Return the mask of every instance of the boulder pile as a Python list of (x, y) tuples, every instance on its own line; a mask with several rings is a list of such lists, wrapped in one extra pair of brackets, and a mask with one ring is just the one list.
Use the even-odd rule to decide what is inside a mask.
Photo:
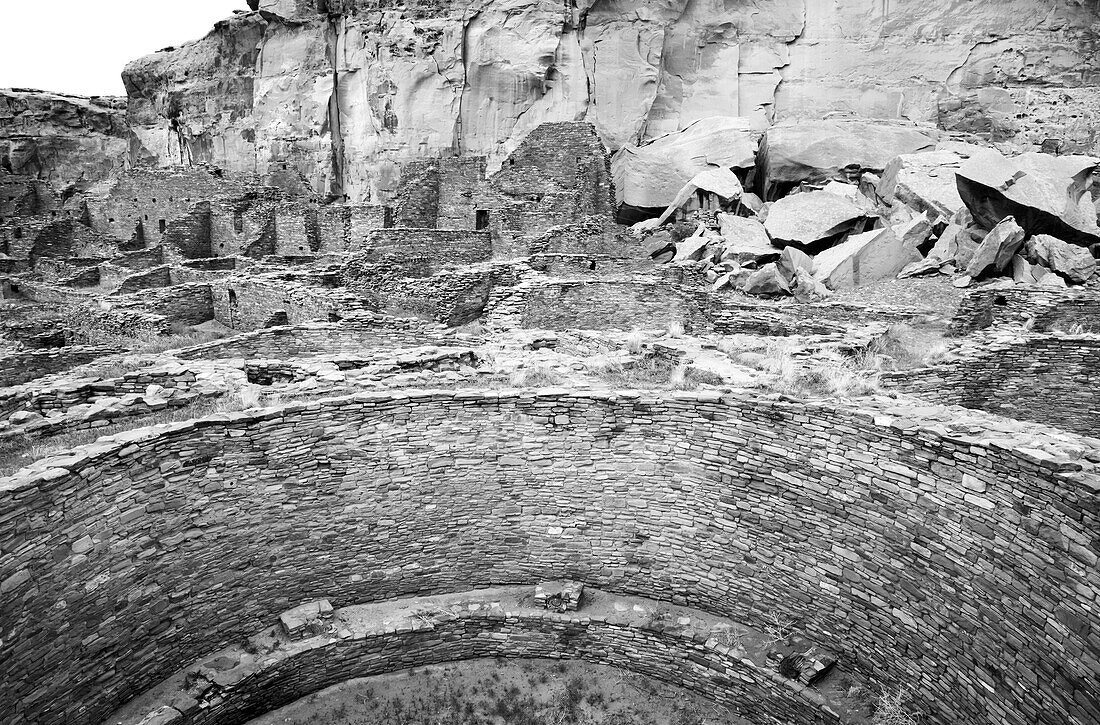
[[(663, 177), (683, 185), (666, 208), (634, 226), (635, 234), (646, 236), (656, 261), (703, 263), (714, 290), (736, 290), (760, 296), (790, 296), (812, 302), (837, 291), (886, 279), (946, 275), (959, 287), (996, 277), (1008, 277), (1017, 283), (1062, 286), (1086, 283), (1096, 276), (1100, 241), (1094, 183), (1100, 159), (1029, 152), (1011, 156), (992, 148), (951, 140), (936, 141), (934, 131), (890, 124), (813, 121), (775, 126), (762, 135), (755, 167), (747, 169), (744, 132), (728, 154), (696, 138), (695, 159), (737, 157), (737, 163), (698, 169), (685, 181), (682, 161), (663, 167), (655, 158), (646, 170), (649, 188), (669, 184)], [(669, 221), (689, 222), (695, 233), (670, 233)], [(712, 120), (703, 126), (733, 130), (744, 124)], [(620, 188), (618, 193), (633, 198), (631, 188)], [(722, 144), (723, 134), (709, 137)]]

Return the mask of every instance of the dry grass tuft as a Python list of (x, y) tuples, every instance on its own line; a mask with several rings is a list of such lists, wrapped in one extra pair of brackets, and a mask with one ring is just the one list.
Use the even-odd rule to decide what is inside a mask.
[(906, 705), (911, 696), (907, 688), (900, 688), (894, 691), (884, 691), (875, 703), (875, 711), (872, 721), (872, 725), (917, 725), (917, 718), (906, 709)]
[(629, 353), (635, 355), (640, 354), (642, 351), (646, 342), (646, 338), (645, 334), (637, 330), (633, 330), (628, 336), (626, 340), (626, 348)]
[(516, 369), (511, 375), (510, 380), (512, 387), (551, 387), (559, 385), (561, 381), (560, 375), (548, 366), (540, 362), (530, 367)]
[(942, 360), (948, 349), (941, 330), (930, 328), (915, 327), (904, 324), (895, 324), (890, 326), (884, 334), (877, 338), (858, 356), (857, 363), (866, 369), (908, 370), (926, 367)]

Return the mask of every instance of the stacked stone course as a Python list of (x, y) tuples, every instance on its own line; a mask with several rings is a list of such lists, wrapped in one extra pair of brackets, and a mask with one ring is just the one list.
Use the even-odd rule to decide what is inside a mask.
[[(789, 616), (810, 638), (841, 643), (858, 667), (885, 685), (910, 683), (929, 722), (1088, 723), (1097, 719), (1100, 649), (1089, 613), (1096, 608), (1100, 478), (1077, 463), (1043, 451), (1037, 437), (1013, 445), (1007, 433), (975, 438), (973, 425), (937, 433), (907, 409), (867, 411), (704, 394), (666, 396), (520, 391), (421, 391), (399, 394), (363, 395), (136, 431), (0, 483), (1, 540), (0, 613), (5, 640), (20, 643), (0, 666), (0, 679), (18, 684), (0, 695), (15, 724), (93, 723), (179, 666), (239, 638), (294, 604), (326, 598), (338, 605), (565, 577), (611, 591), (666, 600), (761, 625), (770, 612)], [(104, 661), (115, 663), (114, 676), (103, 679)]]

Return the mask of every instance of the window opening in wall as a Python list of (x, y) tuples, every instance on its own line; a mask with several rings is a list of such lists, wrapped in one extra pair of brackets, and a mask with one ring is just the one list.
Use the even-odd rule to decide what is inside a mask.
[(387, 229), (394, 227), (395, 221), (394, 207), (383, 207), (383, 227)]
[(1008, 302), (1007, 297), (999, 295), (994, 298), (994, 304), (1000, 306), (1007, 306)]
[(228, 290), (228, 299), (230, 305), (237, 305), (237, 293), (233, 290)]
[(475, 223), (475, 230), (484, 230), (489, 228), (489, 210), (476, 210)]
[(243, 233), (243, 213), (240, 211), (234, 211), (233, 224), (235, 233), (239, 234)]
[(342, 318), (338, 313), (332, 312), (328, 312), (328, 322), (333, 323), (340, 322)]
[(513, 158), (509, 158), (508, 160), (509, 166), (514, 166), (515, 164), (515, 159)]
[(22, 239), (23, 233), (21, 228), (17, 227), (14, 231), (14, 238), (17, 239)]
[(289, 325), (288, 314), (284, 311), (280, 310), (273, 313), (272, 315), (264, 326), (266, 328)]
[(159, 230), (161, 234), (165, 233), (166, 229), (166, 220), (162, 219), (160, 220), (159, 221)]

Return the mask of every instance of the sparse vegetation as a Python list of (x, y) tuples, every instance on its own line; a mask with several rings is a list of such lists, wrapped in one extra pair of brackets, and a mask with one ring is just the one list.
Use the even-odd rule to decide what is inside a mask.
[(528, 367), (519, 368), (512, 372), (510, 383), (514, 387), (552, 387), (561, 384), (561, 376), (547, 365), (542, 363), (537, 363)]
[(875, 703), (872, 725), (917, 725), (917, 717), (910, 712), (906, 707), (911, 695), (910, 691), (905, 687), (890, 691), (883, 691)]
[(942, 359), (948, 349), (941, 330), (937, 329), (900, 324), (894, 324), (889, 327), (885, 333), (875, 339), (856, 359), (856, 365), (861, 368), (871, 370), (902, 370), (926, 367), (935, 363)]

